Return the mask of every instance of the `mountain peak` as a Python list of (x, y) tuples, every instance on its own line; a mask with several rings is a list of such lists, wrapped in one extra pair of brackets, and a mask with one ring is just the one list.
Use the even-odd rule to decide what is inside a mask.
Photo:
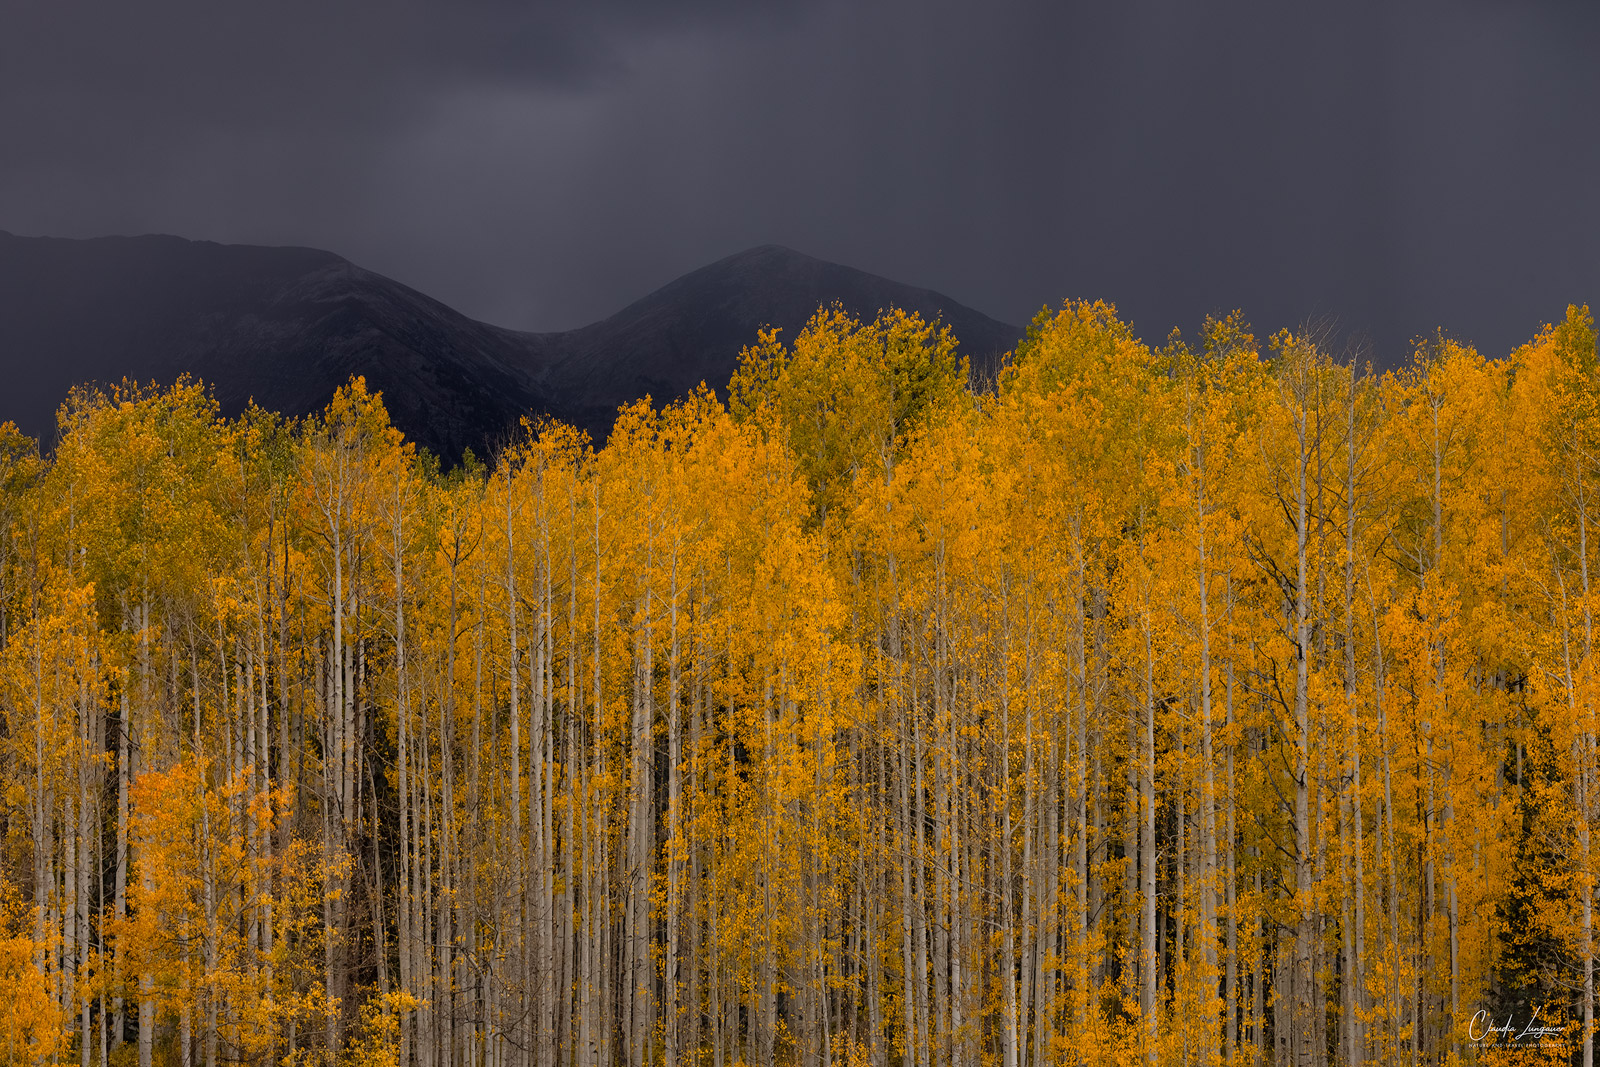
[(871, 321), (881, 310), (900, 308), (949, 325), (974, 366), (986, 371), (1024, 334), (1021, 329), (996, 321), (941, 294), (903, 284), (774, 244), (750, 248), (685, 274), (606, 319), (563, 335), (538, 381), (547, 394), (560, 399), (573, 420), (600, 437), (618, 406), (647, 394), (660, 401), (680, 396), (703, 381), (721, 392), (735, 369), (740, 351), (755, 340), (758, 328), (773, 326), (786, 341), (796, 337), (819, 307), (839, 303), (858, 320)]

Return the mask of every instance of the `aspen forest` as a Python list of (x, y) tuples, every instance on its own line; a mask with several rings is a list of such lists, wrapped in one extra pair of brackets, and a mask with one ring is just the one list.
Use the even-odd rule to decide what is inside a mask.
[(950, 331), (897, 310), (865, 322), (824, 307), (797, 337), (753, 337), (734, 378), (657, 410), (647, 398), (622, 410), (603, 448), (563, 424), (531, 419), (489, 455), (444, 464), (406, 442), (360, 378), (306, 420), (254, 409), (228, 419), (198, 382), (77, 389), (61, 407), (55, 448), (0, 428), (0, 1063), (101, 1067), (737, 1067), (1042, 1067), (1077, 1064), (1313, 1067), (1513, 1062), (1472, 1018), (1555, 1021), (1565, 1040), (1547, 1058), (1593, 1067), (1600, 757), (1600, 375), (1591, 313), (1576, 307), (1514, 352), (1482, 354), (1440, 332), (1384, 374), (1307, 332), (1257, 338), (1238, 313), (1151, 345), (1099, 302), (1043, 311), (991, 381), (974, 381)]

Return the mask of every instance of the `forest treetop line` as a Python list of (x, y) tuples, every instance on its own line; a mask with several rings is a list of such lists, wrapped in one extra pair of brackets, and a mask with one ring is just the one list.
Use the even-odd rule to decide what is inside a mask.
[[(1280, 342), (1307, 343), (1360, 372), (1374, 369), (1357, 342), (1346, 342), (1340, 357), (1325, 346), (1334, 333), (1330, 324), (1307, 323), (1299, 331), (1281, 330), (1259, 346), (1242, 312), (1235, 311), (1225, 316), (1207, 318), (1199, 335), (1206, 354), (1215, 353), (1219, 332), (1238, 335), (1231, 342), (1252, 349), (1266, 367), (1279, 357)], [(1014, 352), (1002, 355), (980, 372), (974, 367), (972, 389), (977, 394), (994, 394), (1001, 378), (1013, 372), (1050, 320), (1075, 308), (1116, 325), (1116, 329), (1143, 346), (1118, 319), (1115, 306), (1104, 302), (1067, 301), (1061, 309), (1042, 308)], [(102, 401), (148, 396), (164, 388), (160, 382), (125, 379), (119, 383), (85, 383), (71, 389), (57, 412), (57, 435), (64, 436), (75, 424), (74, 407)], [(1175, 327), (1161, 346), (1146, 346), (1152, 371), (1170, 375), (1177, 355), (1189, 352), (1189, 343)], [(863, 323), (836, 305), (820, 307), (800, 336), (824, 326), (832, 332), (862, 328)], [(937, 320), (926, 320), (918, 313), (891, 308), (872, 328), (899, 317), (923, 335), (924, 345), (950, 332)], [(785, 349), (776, 331), (758, 330), (755, 344), (741, 352), (735, 382), (750, 373), (745, 365), (752, 357), (767, 359), (770, 352)], [(1473, 347), (1453, 340), (1443, 327), (1433, 337), (1415, 339), (1412, 350), (1414, 360), (1451, 346), (1476, 353)], [(25, 449), (27, 437), (12, 424), (0, 421), (9, 450)], [(522, 420), (524, 433), (560, 422), (559, 418), (531, 413)], [(199, 387), (203, 396), (209, 392), (203, 378), (183, 373), (175, 384)], [(467, 466), (484, 473), (486, 455), (472, 455)], [(488, 450), (496, 455), (517, 436), (505, 433), (498, 447), (491, 442)], [(1571, 305), (1567, 316), (1589, 316), (1587, 305)], [(722, 382), (702, 382), (720, 395), (726, 393)], [(1408, 373), (1409, 361), (1386, 373), (1391, 376)], [(253, 410), (252, 418), (275, 417), (278, 412)], [(1489, 358), (1503, 363), (1515, 359), (1513, 353)], [(949, 334), (950, 348), (955, 349), (960, 339)], [(425, 465), (439, 466), (437, 460), (425, 460)], [(967, 367), (966, 356), (961, 356), (961, 367)], [(638, 399), (651, 402), (650, 394)]]

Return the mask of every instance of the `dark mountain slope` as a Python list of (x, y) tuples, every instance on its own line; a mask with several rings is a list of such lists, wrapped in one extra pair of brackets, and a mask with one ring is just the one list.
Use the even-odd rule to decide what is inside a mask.
[(526, 413), (549, 413), (579, 425), (603, 441), (617, 406), (648, 393), (660, 403), (683, 395), (702, 380), (722, 389), (760, 326), (773, 323), (791, 340), (819, 305), (838, 301), (861, 318), (893, 305), (944, 319), (978, 367), (1013, 345), (1022, 332), (938, 295), (770, 245), (752, 249), (688, 274), (601, 322), (565, 333), (524, 334), (477, 322), (403, 285), (318, 249), (218, 245), (162, 236), (76, 240), (17, 237), (0, 231), (0, 420), (10, 419), (49, 446), (54, 440), (54, 412), (72, 384), (128, 378), (167, 383), (185, 371), (209, 383), (227, 413), (238, 413), (251, 400), (289, 416), (322, 409), (337, 387), (359, 373), (383, 396), (394, 421), (407, 435), (448, 458), (495, 442)]
[(869, 321), (881, 310), (896, 306), (948, 324), (976, 369), (988, 370), (1024, 333), (938, 294), (769, 244), (741, 252), (683, 276), (602, 321), (563, 334), (547, 335), (550, 355), (538, 382), (574, 421), (591, 429), (608, 424), (617, 407), (647, 393), (657, 400), (679, 397), (703, 380), (721, 393), (734, 371), (740, 349), (754, 342), (762, 325), (781, 327), (780, 339), (792, 342), (819, 306), (839, 301), (853, 316)]
[(321, 409), (338, 386), (360, 373), (371, 388), (382, 392), (393, 421), (412, 438), (445, 456), (458, 457), (465, 446), (480, 451), (529, 412), (549, 408), (529, 384), (527, 346), (519, 335), (477, 322), (394, 281), (342, 261), (305, 274), (275, 294), (272, 302), (232, 321), (221, 322), (198, 343), (191, 367), (200, 378), (213, 383), (224, 407), (236, 407), (252, 396), (266, 408), (297, 414)]
[(48, 443), (54, 439), (53, 413), (72, 384), (129, 377), (166, 383), (185, 371), (210, 383), (226, 412), (239, 412), (252, 397), (263, 406), (297, 416), (321, 408), (339, 385), (358, 373), (384, 395), (395, 422), (428, 447), (454, 455), (541, 403), (527, 388), (526, 346), (516, 334), (480, 324), (419, 293), (322, 250), (220, 245), (161, 236), (67, 240), (0, 235), (0, 366), (4, 379), (0, 414)]

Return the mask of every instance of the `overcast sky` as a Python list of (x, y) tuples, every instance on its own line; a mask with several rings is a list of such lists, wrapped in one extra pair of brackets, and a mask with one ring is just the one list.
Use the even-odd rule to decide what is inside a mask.
[(602, 316), (686, 271), (751, 245), (772, 242), (926, 287), (1016, 324), (1069, 296), (1112, 300), (1150, 341), (1238, 305), (1263, 333), (1316, 316), (1370, 338), (1385, 363), (1438, 325), (1501, 355), (1572, 303), (1600, 300), (1600, 7), (1590, 0), (1322, 3), (897, 3), (622, 2), (552, 5), (472, 0), (85, 3), (0, 0), (0, 228), (31, 236), (161, 232), (226, 242), (311, 245), (335, 251), (497, 325), (565, 329)]

